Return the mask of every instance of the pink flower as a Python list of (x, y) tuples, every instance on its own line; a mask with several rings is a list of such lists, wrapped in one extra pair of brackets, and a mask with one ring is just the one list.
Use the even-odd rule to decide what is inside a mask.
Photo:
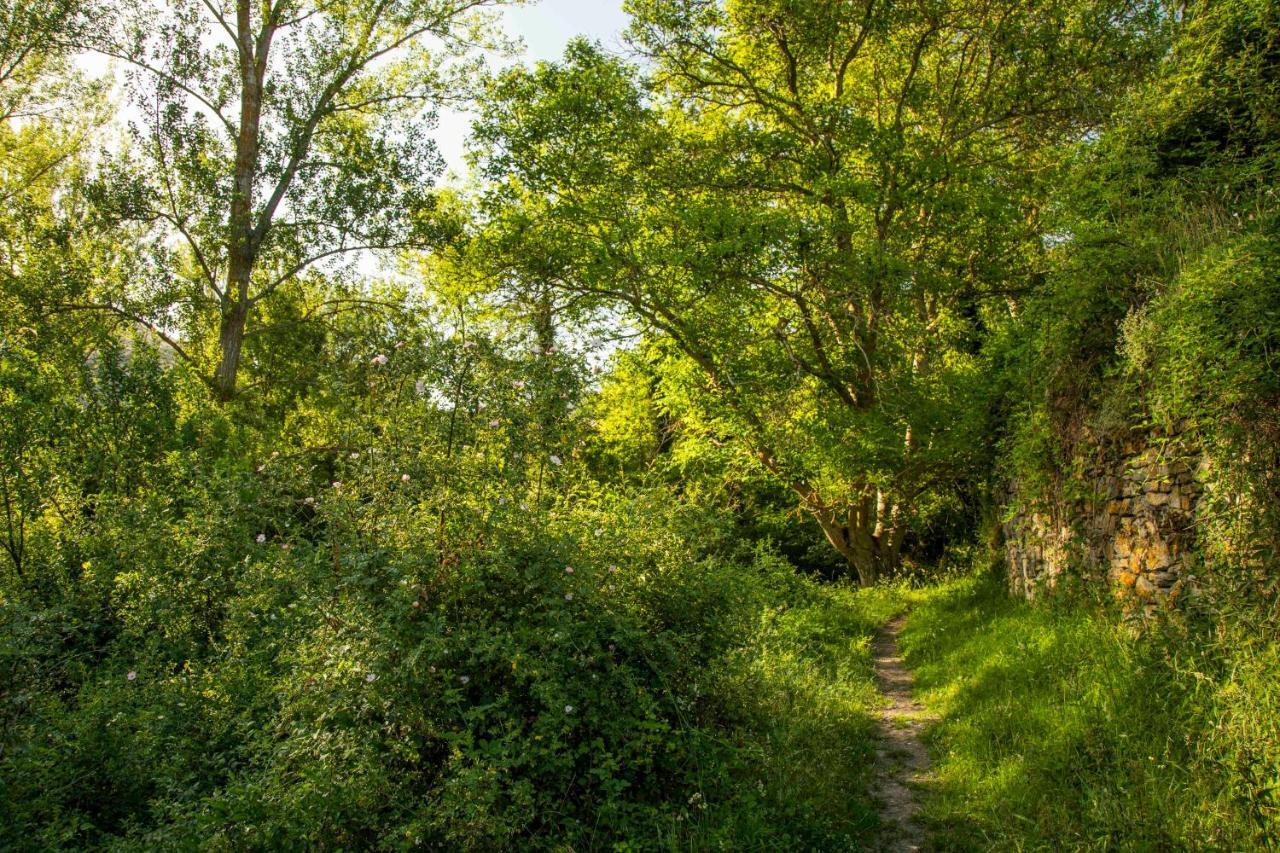
[(371, 363), (379, 366), (388, 364), (389, 358), (384, 354), (380, 353), (371, 358)]
[(136, 671), (131, 670), (126, 674), (126, 678), (128, 681), (132, 681), (136, 679), (137, 675)]
[(494, 419), (489, 422), (489, 426), (492, 428), (498, 428), (501, 424), (500, 420)]

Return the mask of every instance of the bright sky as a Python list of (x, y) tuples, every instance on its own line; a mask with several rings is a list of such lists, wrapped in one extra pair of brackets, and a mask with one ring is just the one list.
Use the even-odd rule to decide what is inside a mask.
[[(622, 0), (538, 0), (529, 5), (504, 9), (507, 33), (523, 40), (526, 48), (525, 62), (559, 59), (570, 38), (581, 35), (600, 42), (608, 49), (621, 49), (620, 35), (629, 23), (629, 17), (621, 10)], [(470, 127), (470, 118), (464, 114), (441, 110), (436, 140), (447, 164), (447, 170), (455, 175), (466, 174), (463, 154), (465, 140)]]

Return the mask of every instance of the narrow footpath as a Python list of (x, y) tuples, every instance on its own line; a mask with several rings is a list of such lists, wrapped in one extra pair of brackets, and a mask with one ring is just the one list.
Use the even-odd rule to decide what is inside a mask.
[(906, 619), (905, 615), (897, 617), (885, 625), (873, 640), (871, 650), (878, 685), (886, 700), (879, 717), (881, 743), (877, 751), (877, 773), (872, 792), (880, 804), (885, 827), (879, 848), (887, 853), (925, 850), (925, 831), (920, 821), (917, 786), (927, 774), (929, 767), (928, 753), (920, 738), (925, 722), (925, 710), (912, 699), (913, 677), (904, 664), (898, 648), (897, 638)]

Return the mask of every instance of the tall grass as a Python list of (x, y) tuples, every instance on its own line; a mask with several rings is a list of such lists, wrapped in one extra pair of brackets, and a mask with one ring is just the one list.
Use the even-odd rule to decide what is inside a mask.
[(901, 639), (908, 663), (915, 671), (920, 698), (942, 717), (929, 736), (937, 774), (925, 808), (939, 849), (1105, 849), (1110, 850), (1199, 849), (1274, 850), (1280, 845), (1280, 646), (1274, 637), (1238, 636), (1174, 625), (1152, 626), (1140, 634), (1119, 623), (1106, 609), (1074, 601), (1034, 606), (1009, 598), (999, 577), (984, 575), (957, 580), (916, 594), (917, 604)]

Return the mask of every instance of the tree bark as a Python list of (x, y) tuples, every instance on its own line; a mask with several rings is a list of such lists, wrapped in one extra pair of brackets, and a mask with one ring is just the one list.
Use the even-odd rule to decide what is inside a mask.
[(254, 190), (259, 153), (259, 126), (261, 114), (266, 42), (262, 44), (261, 55), (256, 55), (252, 29), (251, 0), (237, 0), (237, 31), (240, 60), (240, 124), (237, 135), (233, 190), (228, 217), (228, 266), (219, 339), (219, 360), (214, 383), (218, 399), (224, 402), (234, 397), (245, 329), (251, 304), (250, 285), (259, 239), (253, 224)]
[(859, 585), (865, 588), (875, 585), (881, 578), (893, 576), (899, 568), (901, 543), (905, 532), (882, 493), (877, 493), (874, 499), (869, 494), (861, 498), (843, 518), (832, 509), (821, 507), (808, 509), (819, 524), (829, 542), (844, 558), (859, 579)]
[(226, 402), (235, 395), (237, 376), (248, 313), (248, 304), (244, 301), (229, 303), (228, 309), (223, 312), (219, 336), (219, 360), (214, 379), (215, 392), (220, 402)]

